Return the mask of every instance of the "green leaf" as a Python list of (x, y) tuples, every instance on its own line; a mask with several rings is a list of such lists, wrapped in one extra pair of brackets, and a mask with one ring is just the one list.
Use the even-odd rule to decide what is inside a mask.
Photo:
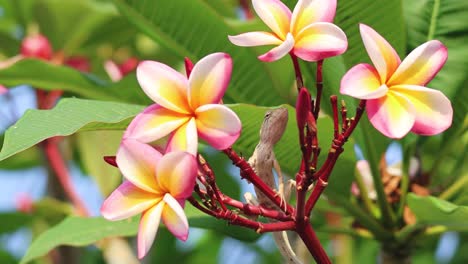
[(77, 94), (86, 97), (99, 99), (112, 100), (119, 99), (113, 93), (110, 88), (111, 84), (105, 81), (97, 79), (95, 76), (77, 71), (69, 67), (54, 65), (43, 61), (32, 59), (24, 59), (5, 69), (0, 70), (0, 82), (6, 86), (14, 86), (27, 84), (47, 90), (54, 90), (59, 89)]
[[(99, 217), (90, 218), (72, 217), (67, 217), (64, 221), (42, 233), (32, 244), (21, 261), (21, 263), (27, 263), (34, 259), (42, 256), (46, 254), (51, 250), (62, 245), (77, 246), (77, 247), (90, 245), (95, 243), (104, 238), (120, 236), (133, 236), (137, 234), (139, 221), (137, 216), (126, 220), (118, 221), (109, 221)], [(185, 210), (189, 223), (189, 227), (194, 227), (210, 229), (233, 237), (245, 241), (250, 242), (254, 241), (260, 237), (255, 231), (236, 226), (229, 226), (226, 222), (204, 214), (191, 206), (187, 206)]]
[(227, 34), (237, 34), (236, 30), (231, 28), (218, 13), (203, 1), (199, 0), (187, 0), (169, 1), (161, 0), (155, 1), (113, 0), (122, 14), (141, 31), (161, 45), (167, 48), (180, 58), (188, 57), (196, 61), (211, 53), (220, 51), (229, 53), (233, 57), (234, 65), (232, 78), (229, 88), (226, 93), (226, 102), (245, 102), (263, 105), (277, 105), (283, 103), (282, 95), (288, 92), (288, 88), (279, 86), (267, 65), (257, 59), (257, 55), (252, 49), (235, 46), (228, 41)]
[(67, 136), (79, 131), (106, 130), (124, 130), (132, 118), (143, 109), (143, 106), (78, 99), (62, 99), (54, 109), (50, 110), (28, 110), (18, 122), (7, 130), (5, 134), (4, 144), (0, 153), (0, 160), (3, 160), (40, 142), (45, 139), (56, 136)]
[(110, 194), (121, 181), (121, 175), (118, 169), (104, 162), (103, 161), (103, 156), (114, 156), (116, 153), (122, 137), (122, 131), (89, 131), (78, 133), (76, 139), (78, 151), (86, 173), (90, 175), (95, 181), (103, 195), (106, 196)]
[(468, 78), (466, 74), (468, 70), (468, 62), (465, 57), (468, 57), (468, 47), (466, 44), (468, 41), (468, 28), (465, 22), (468, 12), (468, 2), (456, 0), (424, 0), (418, 1), (404, 0), (404, 9), (408, 27), (408, 45), (411, 50), (429, 40), (436, 39), (441, 41), (448, 49), (448, 59), (445, 65), (435, 77), (427, 86), (433, 88), (443, 91), (449, 98), (456, 98), (459, 87), (465, 85)]
[(29, 224), (32, 220), (32, 215), (28, 214), (21, 213), (15, 212), (5, 212), (0, 214), (0, 218), (2, 219), (2, 223), (0, 226), (0, 234), (13, 232), (14, 231)]
[(32, 244), (21, 261), (20, 263), (27, 263), (36, 258), (43, 256), (56, 247), (61, 245), (78, 246), (84, 246), (92, 244), (106, 237), (125, 236), (132, 236), (137, 233), (138, 225), (138, 218), (133, 218), (125, 220), (112, 222), (99, 217), (93, 218), (67, 217), (64, 221), (42, 233)]
[(411, 210), (416, 216), (417, 220), (417, 224), (426, 225), (442, 225), (451, 230), (468, 231), (468, 224), (466, 220), (468, 217), (468, 206), (460, 206), (432, 196), (422, 197), (409, 193), (407, 202)]
[(82, 72), (66, 66), (59, 66), (44, 61), (32, 59), (25, 59), (19, 61), (8, 68), (0, 70), (0, 81), (3, 85), (13, 87), (19, 85), (27, 84), (45, 90), (55, 90), (59, 89), (68, 92), (92, 99), (109, 100), (131, 103), (148, 104), (152, 102), (144, 93), (137, 82), (135, 74), (130, 74), (118, 82), (114, 83), (101, 79), (94, 75)]
[(34, 4), (32, 8), (33, 15), (38, 23), (41, 33), (45, 35), (51, 42), (55, 50), (62, 50), (69, 54), (73, 54), (75, 49), (79, 47), (83, 42), (87, 40), (93, 29), (106, 23), (109, 18), (118, 15), (115, 9), (110, 3), (99, 2), (87, 0), (81, 1), (42, 0), (38, 0)]

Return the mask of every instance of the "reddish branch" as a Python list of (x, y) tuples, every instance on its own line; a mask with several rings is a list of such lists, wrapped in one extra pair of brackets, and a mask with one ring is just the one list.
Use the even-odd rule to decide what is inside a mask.
[[(188, 199), (191, 204), (203, 212), (214, 217), (226, 220), (232, 224), (254, 229), (257, 233), (291, 230), (296, 231), (318, 263), (331, 263), (328, 257), (310, 224), (310, 214), (316, 203), (328, 184), (329, 178), (346, 142), (360, 120), (365, 108), (365, 100), (361, 100), (358, 107), (354, 118), (348, 118), (346, 107), (343, 102), (340, 110), (338, 106), (338, 100), (335, 95), (330, 98), (332, 109), (334, 136), (327, 158), (321, 167), (317, 168), (318, 157), (320, 152), (316, 121), (319, 115), (323, 85), (322, 80), (322, 69), (323, 61), (317, 61), (316, 83), (317, 95), (315, 103), (311, 99), (310, 95), (304, 85), (299, 63), (297, 57), (292, 53), (290, 54), (293, 64), (299, 93), (296, 104), (296, 119), (299, 131), (299, 141), (302, 153), (302, 159), (300, 168), (296, 175), (296, 192), (297, 200), (295, 208), (280, 198), (275, 191), (262, 181), (245, 159), (240, 157), (231, 147), (223, 151), (240, 170), (241, 178), (246, 179), (267, 196), (279, 209), (274, 209), (257, 206), (241, 202), (226, 195), (217, 187), (215, 175), (212, 169), (202, 156), (198, 154), (198, 163), (199, 167), (198, 182), (194, 189), (194, 194), (199, 198), (192, 197)], [(266, 223), (257, 221), (259, 215), (276, 221)], [(188, 77), (192, 67), (191, 62), (187, 59), (185, 60)], [(307, 199), (307, 193), (312, 187), (312, 192)], [(113, 159), (106, 159), (109, 163), (113, 163)]]
[(254, 18), (254, 16), (250, 8), (249, 4), (247, 0), (239, 0), (239, 3), (242, 10), (245, 16), (246, 20), (249, 20)]

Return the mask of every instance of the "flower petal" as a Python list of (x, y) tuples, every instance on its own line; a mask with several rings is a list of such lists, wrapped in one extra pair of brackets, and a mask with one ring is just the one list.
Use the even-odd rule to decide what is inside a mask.
[(192, 118), (185, 124), (177, 129), (170, 137), (167, 144), (166, 152), (179, 151), (186, 151), (194, 155), (196, 155), (198, 148), (198, 138), (196, 124), (195, 120)]
[(278, 38), (277, 36), (271, 33), (267, 32), (249, 32), (241, 34), (234, 36), (228, 36), (229, 40), (234, 44), (240, 46), (244, 46), (248, 47), (252, 46), (273, 45), (280, 45), (283, 41), (279, 39)]
[(196, 110), (196, 117), (197, 129), (200, 137), (207, 142), (213, 147), (220, 150), (228, 148), (236, 141), (240, 134), (241, 128), (241, 122), (235, 113), (227, 107), (223, 105), (204, 105)]
[(293, 37), (289, 32), (286, 37), (286, 40), (280, 45), (272, 49), (266, 53), (258, 57), (261, 60), (266, 62), (270, 62), (275, 61), (281, 58), (287, 54), (293, 49), (294, 45), (294, 39)]
[(187, 79), (180, 73), (166, 65), (155, 61), (143, 61), (138, 66), (136, 72), (138, 81), (144, 92), (156, 103), (168, 109), (182, 113), (188, 113), (187, 90), (188, 86)]
[(258, 15), (262, 20), (280, 39), (285, 40), (286, 35), (289, 31), (291, 15), (291, 12), (288, 7), (278, 0), (253, 0), (252, 3), (254, 9)]
[(380, 76), (381, 83), (386, 83), (389, 78), (390, 78), (397, 68), (401, 61), (398, 55), (391, 45), (380, 35), (376, 31), (370, 27), (364, 24), (360, 24), (360, 33), (365, 47), (369, 56), (378, 72)]
[(392, 90), (408, 99), (414, 107), (416, 116), (415, 124), (411, 130), (412, 132), (423, 135), (432, 135), (441, 133), (449, 127), (452, 123), (453, 111), (450, 101), (442, 92), (424, 87), (412, 85), (400, 85), (391, 87)]
[(182, 207), (176, 199), (169, 194), (166, 194), (164, 197), (165, 206), (162, 213), (162, 219), (165, 225), (172, 234), (179, 239), (183, 241), (186, 241), (188, 237), (189, 227), (187, 218)]
[(138, 258), (141, 259), (147, 254), (153, 243), (159, 227), (160, 222), (163, 209), (165, 206), (165, 204), (162, 200), (160, 203), (143, 213), (140, 221), (137, 240), (138, 244)]
[(295, 35), (299, 32), (304, 28), (313, 23), (320, 22), (332, 22), (335, 16), (337, 0), (299, 0), (294, 8), (291, 20), (291, 24), (290, 31)]
[(138, 114), (132, 121), (124, 134), (123, 138), (126, 139), (128, 138), (135, 139), (144, 143), (155, 141), (167, 135), (178, 128), (189, 120), (190, 116), (169, 110), (156, 104), (153, 104), (145, 109), (142, 113)]
[(379, 98), (383, 96), (388, 92), (388, 88), (385, 84), (381, 85), (378, 74), (375, 68), (368, 64), (358, 64), (349, 70), (343, 77), (341, 81), (340, 90), (341, 93), (360, 99), (374, 99)]
[(154, 193), (159, 193), (156, 182), (156, 165), (163, 155), (147, 144), (144, 144), (132, 139), (126, 139), (122, 141), (116, 156), (116, 162), (124, 177), (133, 184), (143, 190)]
[(376, 129), (389, 138), (401, 138), (408, 133), (413, 126), (415, 121), (414, 107), (411, 104), (407, 99), (390, 90), (386, 96), (376, 99), (368, 100), (366, 104), (367, 113), (370, 121)]
[(304, 60), (309, 61), (316, 61), (342, 54), (347, 48), (347, 39), (345, 33), (337, 26), (331, 23), (323, 22), (311, 24), (298, 33), (295, 40), (294, 54)]
[(424, 86), (431, 81), (440, 70), (447, 60), (447, 49), (440, 41), (432, 40), (421, 45), (414, 50), (406, 57), (388, 82), (388, 85), (395, 85), (404, 84)]
[(144, 211), (153, 206), (157, 203), (162, 200), (163, 196), (158, 196), (153, 193), (147, 192), (139, 188), (128, 181), (124, 181), (117, 189), (113, 191), (110, 195), (104, 202), (100, 210), (103, 217), (109, 220), (119, 220), (131, 217)]
[(197, 163), (194, 156), (186, 152), (177, 151), (165, 154), (158, 164), (157, 170), (156, 174), (157, 174), (156, 178), (159, 186), (165, 193), (170, 193), (171, 196), (177, 199), (185, 199), (191, 195), (193, 191), (198, 169)]
[(232, 67), (232, 59), (227, 53), (214, 53), (202, 58), (194, 67), (189, 78), (189, 104), (193, 110), (197, 108), (201, 105), (215, 103), (219, 103), (225, 92), (231, 77)]

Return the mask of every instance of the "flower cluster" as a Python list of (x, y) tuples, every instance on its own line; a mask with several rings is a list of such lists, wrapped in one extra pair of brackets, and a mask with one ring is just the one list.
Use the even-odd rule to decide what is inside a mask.
[(199, 137), (215, 148), (220, 150), (230, 147), (240, 135), (241, 123), (236, 114), (220, 102), (229, 83), (232, 67), (232, 61), (229, 55), (222, 53), (215, 53), (202, 58), (193, 68), (188, 78), (164, 64), (154, 61), (142, 61), (137, 68), (137, 78), (143, 90), (155, 103), (136, 116), (125, 132), (115, 161), (126, 180), (107, 198), (100, 211), (104, 217), (111, 220), (123, 219), (142, 213), (138, 235), (138, 258), (144, 257), (153, 243), (161, 219), (169, 230), (178, 238), (185, 241), (188, 236), (188, 222), (183, 210), (186, 199), (191, 196), (197, 175), (197, 163), (195, 158)]
[[(161, 219), (170, 231), (179, 239), (184, 240), (188, 237), (188, 222), (183, 210), (186, 199), (191, 196), (196, 180), (198, 168), (196, 158), (199, 138), (218, 150), (229, 148), (240, 136), (241, 122), (234, 112), (222, 104), (222, 99), (231, 77), (232, 63), (230, 56), (224, 53), (214, 53), (203, 58), (195, 65), (187, 68), (187, 77), (164, 64), (154, 61), (142, 61), (137, 68), (137, 79), (142, 89), (155, 103), (136, 116), (125, 132), (115, 161), (126, 179), (109, 197), (103, 204), (101, 212), (107, 219), (118, 220), (142, 213), (138, 237), (138, 257), (144, 257), (152, 245)], [(343, 120), (343, 134), (340, 148), (355, 127), (362, 113), (365, 103), (371, 123), (386, 136), (400, 139), (410, 131), (425, 135), (437, 134), (448, 128), (452, 119), (452, 109), (449, 101), (442, 93), (425, 87), (443, 65), (447, 57), (447, 49), (438, 41), (429, 41), (411, 52), (402, 62), (396, 52), (385, 39), (367, 25), (360, 25), (361, 35), (368, 53), (375, 66), (360, 64), (349, 70), (341, 81), (341, 93), (361, 99), (359, 116), (348, 131), (345, 114)], [(250, 32), (228, 37), (232, 43), (242, 46), (278, 45), (258, 58), (263, 61), (276, 61), (289, 53), (294, 59), (300, 58), (306, 61), (320, 61), (326, 58), (342, 54), (348, 47), (346, 35), (340, 28), (332, 23), (336, 10), (336, 0), (299, 0), (292, 13), (280, 0), (252, 0), (253, 7), (260, 18), (273, 32)], [(302, 87), (298, 102), (305, 112), (298, 115), (299, 127), (315, 130), (315, 122), (311, 113), (310, 94)], [(338, 118), (335, 110), (335, 135), (338, 134)], [(326, 180), (332, 171), (321, 170)], [(314, 195), (318, 199), (322, 189)], [(317, 116), (320, 104), (318, 98)], [(311, 204), (312, 209), (316, 199)]]

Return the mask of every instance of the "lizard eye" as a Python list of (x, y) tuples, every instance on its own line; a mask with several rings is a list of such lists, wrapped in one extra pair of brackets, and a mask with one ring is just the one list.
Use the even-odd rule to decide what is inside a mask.
[(267, 118), (271, 116), (271, 112), (270, 111), (266, 113), (264, 118)]

